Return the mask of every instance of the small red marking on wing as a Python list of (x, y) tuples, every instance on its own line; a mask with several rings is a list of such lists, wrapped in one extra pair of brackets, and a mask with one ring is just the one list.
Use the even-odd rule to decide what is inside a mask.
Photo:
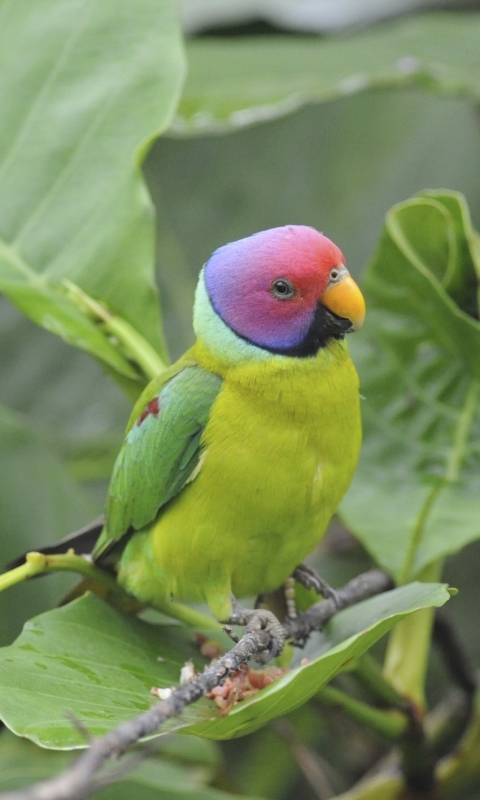
[(160, 406), (159, 401), (157, 397), (154, 397), (150, 402), (147, 407), (148, 413), (155, 415), (153, 416), (158, 416), (160, 410)]
[(158, 398), (154, 397), (148, 404), (138, 419), (136, 423), (137, 426), (140, 426), (145, 419), (151, 414), (157, 417), (160, 412), (160, 406)]

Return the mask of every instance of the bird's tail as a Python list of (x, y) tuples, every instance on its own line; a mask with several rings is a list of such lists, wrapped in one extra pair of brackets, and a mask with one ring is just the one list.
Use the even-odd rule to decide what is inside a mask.
[[(35, 549), (35, 553), (39, 553), (48, 556), (65, 554), (72, 550), (79, 556), (90, 556), (104, 525), (104, 517), (101, 516), (79, 530), (72, 533), (55, 543)], [(84, 577), (75, 584), (59, 602), (59, 605), (64, 605), (80, 597), (88, 591), (95, 593), (111, 604), (123, 610), (137, 613), (144, 607), (136, 600), (125, 593), (112, 591), (108, 586), (89, 577)], [(27, 552), (14, 559), (6, 565), (5, 571), (10, 571), (25, 564)], [(40, 577), (50, 573), (46, 572), (41, 572), (33, 577)]]
[[(92, 551), (95, 544), (104, 526), (104, 516), (102, 515), (81, 529), (70, 534), (52, 545), (48, 545), (38, 548), (32, 548), (37, 552), (47, 555), (65, 554), (72, 548), (77, 555), (89, 555)], [(22, 565), (25, 561), (26, 553), (24, 553), (7, 564), (4, 569), (8, 571)]]
[(126, 593), (115, 593), (107, 586), (90, 578), (85, 577), (75, 584), (58, 602), (58, 606), (63, 606), (82, 596), (87, 592), (92, 592), (119, 610), (131, 613), (139, 613), (145, 606), (131, 596)]

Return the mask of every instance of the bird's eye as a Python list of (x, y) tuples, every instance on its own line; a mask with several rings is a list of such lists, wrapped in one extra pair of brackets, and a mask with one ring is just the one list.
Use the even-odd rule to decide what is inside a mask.
[(281, 300), (288, 300), (292, 298), (295, 294), (295, 289), (292, 283), (287, 279), (277, 279), (272, 285), (270, 290), (273, 295), (277, 298)]
[(334, 268), (334, 269), (331, 270), (330, 275), (330, 280), (335, 281), (337, 280), (340, 274), (340, 270)]

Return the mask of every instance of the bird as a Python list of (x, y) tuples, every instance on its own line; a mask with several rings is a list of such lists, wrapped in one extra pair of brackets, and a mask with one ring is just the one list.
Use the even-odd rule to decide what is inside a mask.
[(361, 444), (359, 380), (344, 336), (361, 328), (365, 314), (364, 296), (348, 272), (342, 252), (327, 236), (306, 225), (284, 225), (255, 233), (216, 249), (200, 272), (194, 303), (195, 343), (179, 360), (151, 381), (135, 404), (109, 486), (105, 517), (95, 530), (92, 561), (113, 570), (120, 585), (139, 602), (165, 610), (173, 602), (206, 604), (216, 619), (227, 622), (235, 617), (239, 599), (271, 592), (284, 585), (320, 541), (354, 475)]

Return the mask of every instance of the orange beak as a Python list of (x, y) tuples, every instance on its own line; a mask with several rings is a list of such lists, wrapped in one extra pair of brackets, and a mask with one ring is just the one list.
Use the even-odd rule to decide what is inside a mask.
[(355, 330), (359, 330), (363, 324), (365, 316), (365, 302), (362, 293), (357, 285), (350, 275), (346, 275), (343, 279), (329, 287), (325, 290), (322, 296), (321, 301), (324, 306), (338, 316), (350, 320)]

